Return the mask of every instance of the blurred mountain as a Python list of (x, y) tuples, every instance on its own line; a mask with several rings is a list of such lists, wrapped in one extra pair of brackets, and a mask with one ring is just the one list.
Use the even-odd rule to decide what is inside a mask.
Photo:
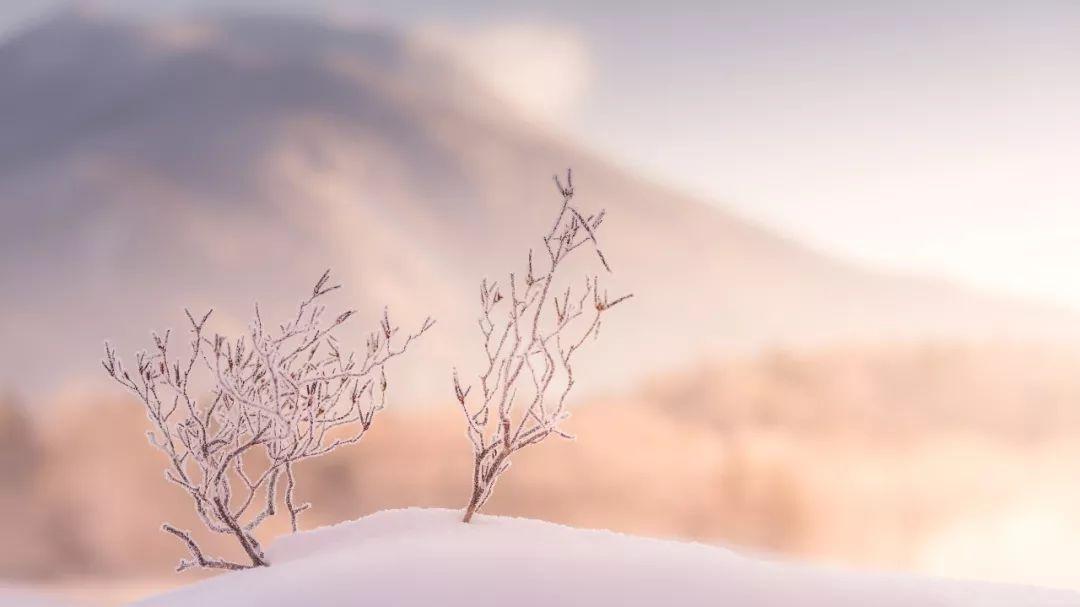
[(635, 291), (633, 301), (615, 311), (590, 356), (591, 386), (606, 387), (655, 369), (673, 368), (702, 354), (827, 342), (948, 337), (979, 338), (1075, 336), (1080, 322), (1069, 312), (984, 295), (932, 280), (883, 274), (829, 258), (716, 207), (648, 183), (514, 115), (447, 58), (398, 31), (342, 27), (294, 18), (243, 16), (149, 24), (66, 12), (8, 39), (0, 47), (0, 215), (0, 331), (6, 346), (0, 354), (0, 381), (33, 399), (80, 377), (96, 378), (101, 339), (112, 336), (123, 352), (146, 346), (149, 328), (182, 327), (182, 309), (216, 307), (219, 330), (242, 331), (255, 298), (272, 314), (284, 314), (327, 266), (346, 284), (339, 299), (373, 321), (384, 303), (403, 326), (417, 325), (430, 313), (440, 324), (397, 375), (400, 397), (412, 400), (444, 394), (450, 367), (475, 361), (476, 290), (479, 278), (519, 270), (559, 203), (549, 175), (572, 165), (581, 205), (610, 212), (601, 239), (616, 272), (608, 280), (613, 291)]
[[(1000, 346), (924, 344), (812, 351), (776, 351), (656, 377), (633, 397), (599, 399), (577, 408), (567, 427), (579, 441), (554, 441), (520, 452), (487, 507), (487, 512), (536, 518), (583, 527), (723, 543), (827, 562), (1076, 588), (1080, 497), (1080, 407), (1080, 351), (1017, 344)], [(162, 521), (193, 530), (210, 553), (240, 558), (233, 541), (203, 529), (183, 491), (161, 479), (165, 460), (145, 439), (146, 415), (126, 399), (103, 399), (45, 408), (32, 417), (21, 404), (0, 402), (0, 487), (0, 534), (16, 549), (0, 552), (0, 580), (114, 579), (150, 578), (173, 586), (191, 577), (167, 575), (185, 548), (159, 528)], [(472, 457), (458, 409), (447, 406), (388, 409), (361, 443), (300, 464), (298, 497), (315, 505), (300, 518), (304, 529), (337, 523), (388, 508), (416, 506), (462, 507), (468, 496)], [(288, 518), (278, 514), (260, 528), (265, 540), (288, 531)]]

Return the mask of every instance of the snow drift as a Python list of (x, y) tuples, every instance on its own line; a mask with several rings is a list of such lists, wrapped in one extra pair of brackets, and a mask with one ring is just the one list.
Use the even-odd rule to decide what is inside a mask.
[(853, 573), (752, 559), (724, 549), (703, 545), (633, 537), (602, 531), (581, 530), (533, 520), (480, 516), (470, 525), (459, 523), (460, 512), (448, 510), (408, 509), (381, 512), (359, 520), (284, 538), (273, 545), (268, 555), (274, 566), (224, 575), (137, 603), (148, 607), (240, 605), (423, 605), (468, 606), (500, 603), (519, 607), (561, 605), (651, 606), (666, 604), (741, 607), (913, 607), (1039, 607), (1080, 605), (1080, 594), (1039, 588), (941, 580), (895, 575)]

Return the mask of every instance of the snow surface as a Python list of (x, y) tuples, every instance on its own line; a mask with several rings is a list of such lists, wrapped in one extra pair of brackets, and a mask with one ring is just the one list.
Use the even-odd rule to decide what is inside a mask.
[(518, 607), (565, 605), (657, 606), (666, 604), (741, 607), (975, 607), (1080, 606), (1080, 594), (1057, 590), (891, 575), (848, 572), (748, 558), (725, 549), (698, 544), (640, 538), (602, 531), (580, 530), (534, 520), (479, 516), (469, 526), (460, 522), (457, 510), (407, 509), (380, 512), (362, 519), (282, 538), (267, 553), (273, 566), (223, 575), (136, 603), (147, 607), (286, 606), (368, 606), (413, 605), (468, 606), (503, 604)]

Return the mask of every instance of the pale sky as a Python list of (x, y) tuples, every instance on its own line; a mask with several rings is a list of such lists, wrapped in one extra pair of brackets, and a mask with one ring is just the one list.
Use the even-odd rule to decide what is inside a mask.
[[(832, 253), (899, 270), (935, 274), (994, 290), (1080, 306), (1080, 3), (1074, 0), (889, 2), (792, 1), (700, 2), (546, 2), (278, 0), (101, 0), (93, 4), (140, 15), (257, 6), (265, 10), (320, 13), (349, 19), (382, 21), (461, 42), (465, 58), (502, 57), (491, 69), (492, 86), (502, 86), (527, 109), (592, 148), (653, 179), (687, 190)], [(12, 29), (60, 2), (0, 2), (0, 31)]]

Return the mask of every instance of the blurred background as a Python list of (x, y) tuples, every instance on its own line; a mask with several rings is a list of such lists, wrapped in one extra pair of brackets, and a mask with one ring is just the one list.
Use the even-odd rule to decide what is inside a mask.
[(258, 299), (267, 315), (285, 315), (327, 266), (344, 285), (335, 303), (360, 309), (354, 346), (385, 305), (405, 328), (432, 314), (440, 323), (391, 372), (391, 406), (362, 443), (304, 465), (298, 493), (316, 506), (301, 519), (306, 528), (407, 505), (461, 507), (468, 498), (471, 455), (450, 383), (451, 367), (472, 371), (482, 353), (476, 324), (478, 279), (519, 271), (560, 201), (549, 176), (573, 166), (580, 205), (608, 211), (603, 244), (614, 269), (608, 285), (637, 295), (608, 316), (600, 339), (584, 351), (571, 429), (577, 442), (553, 442), (520, 454), (486, 511), (649, 535), (696, 540), (819, 563), (1080, 588), (1080, 281), (1075, 280), (1080, 253), (1080, 4), (1070, 0), (910, 2), (485, 2), (119, 0), (82, 3), (18, 0), (0, 5), (0, 539), (0, 585), (107, 604), (198, 578), (170, 573), (183, 547), (157, 529), (163, 520), (196, 529), (187, 495), (162, 480), (163, 458), (144, 439), (148, 424), (138, 404), (105, 378), (98, 363), (105, 337), (126, 354), (150, 345), (149, 330), (184, 327), (183, 309), (216, 308), (214, 330), (239, 335)]

